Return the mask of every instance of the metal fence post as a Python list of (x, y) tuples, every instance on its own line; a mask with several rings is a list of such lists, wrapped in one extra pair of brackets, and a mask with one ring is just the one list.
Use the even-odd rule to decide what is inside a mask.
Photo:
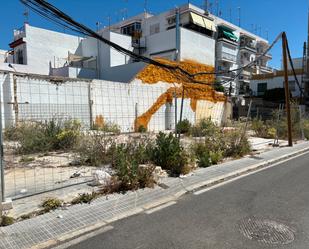
[(93, 107), (92, 92), (92, 87), (90, 82), (88, 85), (88, 93), (89, 109), (89, 120), (90, 124), (89, 125), (90, 129), (93, 129), (94, 124), (93, 119)]
[(5, 202), (5, 187), (4, 170), (4, 154), (3, 143), (3, 139), (2, 120), (3, 122), (2, 113), (2, 86), (1, 84), (0, 93), (0, 166), (1, 184), (0, 186), (1, 190), (1, 202)]

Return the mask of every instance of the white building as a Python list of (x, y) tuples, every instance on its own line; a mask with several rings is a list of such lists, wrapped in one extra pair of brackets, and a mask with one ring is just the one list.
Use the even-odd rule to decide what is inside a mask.
[[(274, 72), (266, 74), (254, 75), (250, 83), (250, 87), (252, 92), (252, 95), (260, 97), (264, 95), (265, 91), (276, 88), (284, 88), (284, 71), (282, 67), (281, 70), (275, 70)], [(288, 64), (288, 68), (289, 88), (291, 93), (293, 97), (299, 97), (301, 92), (299, 86), (298, 86), (291, 68), (290, 64)], [(292, 60), (297, 77), (298, 81), (301, 85), (303, 81), (304, 77), (303, 62), (303, 58), (296, 58)]]
[[(235, 69), (244, 65), (255, 59), (257, 55), (262, 54), (268, 47), (268, 41), (207, 12), (191, 4), (186, 4), (177, 10), (175, 9), (156, 15), (144, 13), (98, 31), (104, 37), (131, 51), (152, 58), (161, 57), (173, 60), (191, 60), (212, 66), (219, 70), (228, 70)], [(5, 59), (7, 63), (0, 63), (0, 70), (13, 70), (7, 65), (11, 63), (15, 71), (28, 73), (78, 78), (94, 78), (112, 81), (125, 82), (130, 82), (145, 65), (141, 62), (137, 62), (101, 42), (89, 37), (84, 38), (33, 27), (26, 23), (22, 29), (14, 31), (14, 40), (10, 45), (12, 50), (7, 53)], [(249, 78), (254, 74), (273, 72), (266, 65), (271, 56), (266, 54), (254, 69), (244, 70), (239, 78), (230, 82), (229, 80), (234, 77), (234, 73), (218, 76), (216, 81), (224, 83), (225, 90), (233, 95), (244, 94), (249, 90)]]

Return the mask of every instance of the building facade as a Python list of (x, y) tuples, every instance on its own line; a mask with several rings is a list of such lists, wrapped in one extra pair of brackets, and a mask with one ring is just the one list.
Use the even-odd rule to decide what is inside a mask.
[[(152, 58), (163, 58), (174, 61), (190, 60), (212, 66), (219, 71), (225, 71), (237, 69), (254, 60), (268, 48), (268, 41), (216, 16), (209, 13), (191, 4), (187, 4), (179, 8), (156, 15), (144, 13), (115, 24), (98, 31), (103, 37), (133, 52)], [(134, 60), (125, 55), (121, 54), (109, 46), (90, 37), (79, 37), (38, 28), (25, 24), (23, 28), (14, 31), (14, 40), (10, 44), (11, 50), (5, 54), (4, 63), (0, 61), (0, 70), (12, 70), (12, 64), (15, 71), (29, 73), (77, 78), (95, 78), (105, 80), (121, 82), (130, 82), (140, 70), (144, 68), (145, 64)], [(249, 90), (249, 80), (252, 75), (264, 73), (271, 73), (272, 69), (266, 66), (271, 57), (268, 53), (252, 68), (243, 70), (239, 77), (235, 78), (235, 72), (218, 75), (215, 82), (222, 83), (226, 92), (232, 95), (240, 95), (247, 94)]]

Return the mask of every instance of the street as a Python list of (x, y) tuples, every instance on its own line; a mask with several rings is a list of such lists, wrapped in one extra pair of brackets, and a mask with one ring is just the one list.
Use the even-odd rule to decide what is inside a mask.
[(149, 214), (143, 213), (111, 224), (113, 229), (70, 247), (70, 249), (134, 249), (169, 249), (173, 248), (194, 249), (210, 248), (214, 249), (281, 248), (309, 249), (309, 153), (297, 158), (213, 189), (199, 195), (189, 194), (178, 200), (176, 204)]

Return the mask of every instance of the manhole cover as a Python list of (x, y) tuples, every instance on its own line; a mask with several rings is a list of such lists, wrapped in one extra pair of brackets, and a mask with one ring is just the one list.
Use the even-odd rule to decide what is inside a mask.
[(249, 239), (268, 244), (288, 244), (292, 242), (295, 238), (293, 230), (287, 226), (279, 222), (265, 219), (249, 218), (243, 220), (239, 223), (239, 227), (240, 231), (243, 235)]

